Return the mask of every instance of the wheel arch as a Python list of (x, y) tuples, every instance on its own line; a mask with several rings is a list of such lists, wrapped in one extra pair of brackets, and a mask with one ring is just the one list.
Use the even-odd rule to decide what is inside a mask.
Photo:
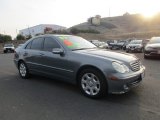
[(18, 59), (18, 67), (19, 69), (19, 64), (22, 62), (26, 63), (23, 61), (25, 60), (20, 59), (19, 61)]
[(102, 76), (106, 82), (108, 88), (108, 83), (106, 78), (104, 74), (100, 69), (95, 66), (91, 65), (84, 65), (80, 67), (76, 74), (76, 82), (78, 85), (78, 77), (81, 72), (86, 69), (94, 69), (98, 71)]

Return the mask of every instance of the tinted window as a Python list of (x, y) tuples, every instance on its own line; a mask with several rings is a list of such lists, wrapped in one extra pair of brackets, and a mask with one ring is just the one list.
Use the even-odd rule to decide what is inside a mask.
[(44, 45), (44, 50), (47, 51), (52, 51), (54, 47), (55, 48), (60, 48), (60, 46), (57, 42), (57, 41), (52, 38), (45, 38)]
[(43, 38), (37, 38), (32, 41), (31, 49), (37, 50), (41, 50), (42, 48), (42, 46)]
[(31, 43), (33, 42), (29, 42), (26, 47), (26, 49), (30, 49), (31, 47)]

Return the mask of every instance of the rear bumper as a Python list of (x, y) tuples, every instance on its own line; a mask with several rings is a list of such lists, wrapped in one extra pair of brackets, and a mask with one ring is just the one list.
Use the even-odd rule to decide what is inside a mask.
[(144, 77), (145, 75), (145, 67), (142, 68), (137, 72), (133, 74), (128, 75), (116, 76), (115, 77), (119, 79), (115, 80), (108, 80), (108, 92), (114, 94), (122, 94), (127, 92), (131, 89), (139, 85)]

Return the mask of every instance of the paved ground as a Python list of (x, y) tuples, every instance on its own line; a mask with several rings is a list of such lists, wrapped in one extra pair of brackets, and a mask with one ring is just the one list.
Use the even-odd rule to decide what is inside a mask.
[(144, 80), (140, 86), (126, 94), (120, 95), (110, 95), (105, 98), (98, 100), (93, 100), (85, 97), (81, 94), (76, 86), (62, 82), (60, 82), (46, 78), (34, 76), (28, 80), (24, 80), (19, 77), (17, 70), (12, 61), (13, 57), (13, 54), (0, 54), (0, 120), (118, 120), (160, 120), (160, 60), (154, 60), (156, 59), (148, 60), (143, 60), (143, 54), (137, 54), (137, 56), (141, 58), (143, 63), (146, 67), (146, 76)]

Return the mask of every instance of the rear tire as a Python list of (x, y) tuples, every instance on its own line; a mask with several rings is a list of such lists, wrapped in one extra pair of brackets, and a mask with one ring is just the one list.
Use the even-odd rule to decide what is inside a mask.
[(106, 95), (107, 93), (107, 85), (106, 81), (103, 76), (98, 70), (91, 68), (87, 69), (86, 69), (81, 72), (78, 77), (78, 84), (81, 91), (84, 95), (90, 98), (96, 99), (94, 98), (100, 98)]
[(3, 53), (6, 53), (6, 50), (4, 50)]
[(19, 73), (22, 78), (25, 79), (29, 78), (29, 71), (27, 66), (24, 62), (20, 62), (18, 66)]

